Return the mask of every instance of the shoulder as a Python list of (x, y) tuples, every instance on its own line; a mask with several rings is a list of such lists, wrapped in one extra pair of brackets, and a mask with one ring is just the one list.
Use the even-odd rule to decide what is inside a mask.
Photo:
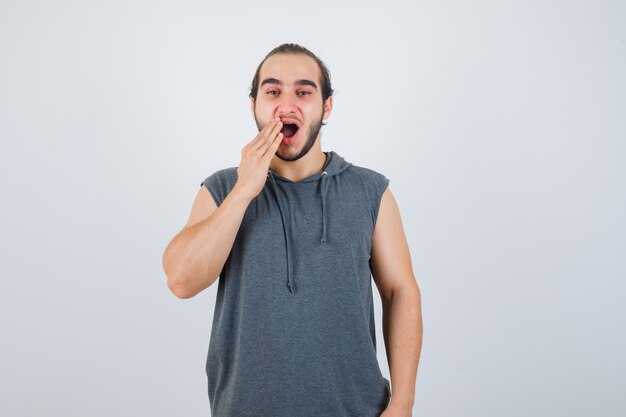
[(356, 165), (352, 165), (346, 170), (351, 172), (352, 174), (360, 176), (364, 178), (374, 180), (379, 179), (385, 175), (380, 172), (375, 170), (367, 167)]
[(204, 185), (209, 191), (214, 198), (219, 207), (221, 203), (230, 192), (234, 186), (237, 180), (237, 167), (226, 167), (213, 172), (200, 183), (200, 186)]
[(237, 167), (226, 167), (228, 168), (223, 168), (213, 172), (202, 182), (203, 184), (207, 181), (212, 181), (219, 180), (224, 181), (237, 180)]
[(373, 193), (373, 196), (379, 198), (388, 186), (390, 182), (390, 179), (382, 173), (376, 170), (362, 166), (352, 165), (346, 170), (346, 174), (354, 178), (363, 183), (369, 192)]
[(237, 179), (237, 167), (227, 167), (213, 172), (201, 182), (201, 185), (205, 185), (208, 189), (211, 186), (219, 186), (226, 187), (234, 185)]
[(351, 165), (344, 173), (350, 177), (351, 183), (355, 184), (359, 184), (360, 188), (363, 192), (363, 197), (367, 199), (366, 207), (368, 206), (371, 214), (371, 218), (373, 226), (376, 224), (384, 194), (388, 187), (390, 180), (382, 173), (373, 169), (356, 165)]

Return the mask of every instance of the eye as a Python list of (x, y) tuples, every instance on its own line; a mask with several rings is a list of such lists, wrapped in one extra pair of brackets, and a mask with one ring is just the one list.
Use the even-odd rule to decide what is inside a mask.
[(275, 90), (270, 90), (266, 92), (268, 93), (266, 94), (273, 95), (275, 94), (270, 94), (274, 92), (278, 93), (277, 92), (279, 91)]
[(305, 93), (302, 95), (309, 95), (312, 93), (308, 91), (301, 91), (298, 93)]

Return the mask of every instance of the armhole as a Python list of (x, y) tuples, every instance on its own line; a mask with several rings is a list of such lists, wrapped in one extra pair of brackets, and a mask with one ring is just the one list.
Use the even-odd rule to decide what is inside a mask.
[(218, 207), (221, 205), (222, 201), (221, 180), (217, 176), (217, 171), (208, 177), (199, 184), (205, 187), (209, 192), (216, 206)]
[(205, 186), (211, 195), (217, 207), (219, 207), (235, 185), (237, 178), (237, 167), (231, 167), (215, 171), (200, 183)]
[(373, 229), (375, 229), (377, 223), (378, 217), (383, 195), (389, 186), (390, 180), (386, 177), (380, 173), (380, 178), (376, 181), (375, 188), (375, 200), (373, 203), (373, 217), (374, 221), (373, 225)]
[(205, 190), (206, 188), (213, 201), (216, 206), (219, 207), (219, 205), (216, 198), (211, 191), (205, 184), (203, 181), (200, 185), (201, 187), (204, 186)]

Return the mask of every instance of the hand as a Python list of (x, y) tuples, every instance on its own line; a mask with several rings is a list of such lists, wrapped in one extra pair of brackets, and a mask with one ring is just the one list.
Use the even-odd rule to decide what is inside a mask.
[(262, 190), (265, 184), (270, 163), (283, 139), (283, 135), (280, 131), (283, 124), (278, 118), (269, 122), (259, 133), (256, 137), (242, 148), (241, 153), (241, 161), (237, 170), (238, 177), (235, 187), (239, 189), (241, 193), (251, 200), (255, 198)]
[(386, 409), (381, 413), (379, 417), (412, 417), (412, 408), (408, 408), (396, 403), (392, 401), (388, 405)]

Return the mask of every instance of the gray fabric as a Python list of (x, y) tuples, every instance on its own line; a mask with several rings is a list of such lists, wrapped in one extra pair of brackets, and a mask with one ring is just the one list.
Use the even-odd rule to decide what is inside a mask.
[[(378, 417), (391, 399), (390, 381), (382, 375), (377, 359), (370, 258), (372, 237), (382, 195), (390, 180), (376, 171), (349, 163), (333, 151), (329, 151), (325, 169), (296, 183), (269, 170), (264, 189), (249, 205), (218, 281), (217, 295), (206, 366), (212, 417)], [(237, 181), (237, 167), (229, 167), (215, 172), (202, 182), (219, 207)]]

